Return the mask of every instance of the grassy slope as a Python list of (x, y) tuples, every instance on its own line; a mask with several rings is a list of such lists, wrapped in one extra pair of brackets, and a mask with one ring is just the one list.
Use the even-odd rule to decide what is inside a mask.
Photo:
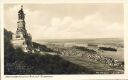
[[(100, 73), (103, 74), (101, 73), (105, 74), (118, 73), (122, 73), (125, 71), (118, 69), (117, 69), (110, 67), (109, 66), (102, 63), (97, 62), (89, 60), (89, 59), (78, 57), (77, 58), (75, 57), (63, 56), (64, 59), (69, 61), (78, 65), (80, 65), (92, 70), (96, 71), (96, 73)], [(110, 72), (110, 70), (111, 70), (111, 71)]]
[(15, 49), (13, 48), (11, 42), (10, 44), (11, 36), (12, 33), (6, 30), (5, 29), (4, 36), (4, 41), (5, 39), (4, 46), (5, 44), (4, 49), (5, 53), (4, 58), (4, 69), (5, 73), (4, 74), (12, 75), (23, 74), (21, 75), (28, 74), (93, 74), (96, 72), (92, 70), (78, 65), (68, 61), (58, 56), (48, 55), (40, 55), (39, 53), (29, 54), (25, 53), (19, 48), (20, 49)]

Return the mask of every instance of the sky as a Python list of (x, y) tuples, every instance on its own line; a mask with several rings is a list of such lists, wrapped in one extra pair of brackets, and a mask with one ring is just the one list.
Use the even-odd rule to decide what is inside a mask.
[[(123, 8), (123, 4), (119, 3), (75, 3), (63, 4), (59, 3), (61, 4), (23, 4), (25, 16), (27, 17), (25, 18), (26, 24), (26, 28), (28, 32), (32, 35), (33, 40), (46, 39), (76, 39), (95, 38), (123, 38), (123, 15), (124, 17)], [(20, 8), (21, 5), (17, 4), (5, 4), (4, 7), (4, 19), (5, 27), (6, 29), (15, 33), (16, 32), (18, 17), (18, 13), (17, 13)]]

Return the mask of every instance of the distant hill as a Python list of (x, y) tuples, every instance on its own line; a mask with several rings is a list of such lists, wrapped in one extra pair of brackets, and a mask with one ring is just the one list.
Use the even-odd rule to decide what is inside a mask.
[(42, 40), (44, 39), (40, 40), (36, 40), (36, 42), (40, 43), (44, 42), (53, 43), (74, 43), (74, 42), (78, 43), (82, 43), (95, 44), (102, 44), (115, 46), (122, 47), (124, 47), (124, 42), (122, 38), (93, 38), (91, 39), (46, 39)]

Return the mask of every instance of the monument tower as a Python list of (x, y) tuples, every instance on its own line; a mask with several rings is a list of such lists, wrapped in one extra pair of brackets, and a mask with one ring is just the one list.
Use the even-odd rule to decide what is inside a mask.
[(13, 34), (12, 39), (12, 43), (14, 48), (18, 48), (19, 47), (25, 52), (31, 52), (32, 50), (32, 38), (30, 34), (28, 33), (27, 32), (26, 28), (25, 27), (25, 23), (26, 25), (25, 20), (25, 15), (23, 10), (23, 6), (21, 6), (21, 8), (18, 12), (18, 16), (17, 29), (15, 34)]

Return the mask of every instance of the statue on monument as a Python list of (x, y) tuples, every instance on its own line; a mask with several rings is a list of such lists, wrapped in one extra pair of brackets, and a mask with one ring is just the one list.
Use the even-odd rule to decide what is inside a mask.
[(23, 6), (21, 6), (21, 8), (18, 12), (18, 16), (17, 29), (15, 34), (13, 34), (12, 41), (13, 47), (16, 48), (20, 47), (24, 52), (32, 52), (32, 45), (33, 47), (32, 42), (32, 38), (30, 34), (26, 32), (28, 31), (26, 30), (25, 25), (25, 15), (23, 10)]

